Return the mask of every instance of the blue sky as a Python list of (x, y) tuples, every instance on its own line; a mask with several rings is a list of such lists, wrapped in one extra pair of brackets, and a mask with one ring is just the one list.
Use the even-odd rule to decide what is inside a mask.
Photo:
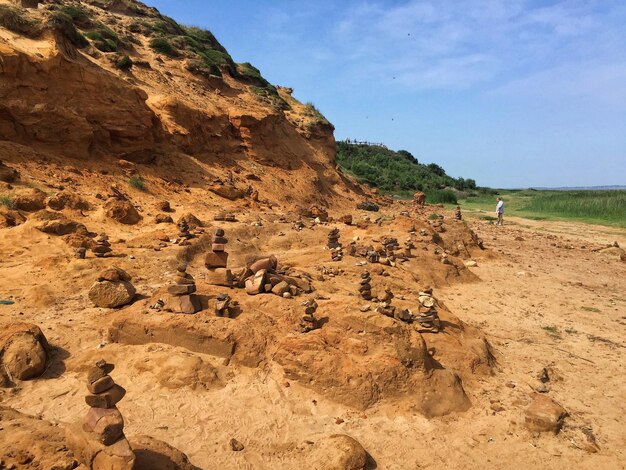
[(622, 0), (448, 0), (362, 1), (242, 0), (234, 2), (197, 0), (147, 0), (149, 4), (182, 23), (202, 26), (212, 31), (237, 62), (251, 62), (274, 84), (293, 87), (298, 100), (314, 103), (336, 127), (336, 139), (353, 138), (385, 143), (392, 149), (408, 149), (420, 162), (440, 164), (451, 175), (475, 179), (479, 185), (498, 187), (626, 185), (626, 1)]

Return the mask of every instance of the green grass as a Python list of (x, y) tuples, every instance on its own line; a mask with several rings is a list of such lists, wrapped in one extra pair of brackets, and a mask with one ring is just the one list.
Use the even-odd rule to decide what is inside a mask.
[(103, 24), (98, 24), (94, 30), (87, 32), (86, 36), (93, 41), (93, 45), (99, 50), (103, 52), (116, 52), (120, 45), (120, 39), (116, 33), (108, 27)]
[(41, 26), (35, 21), (28, 18), (25, 10), (12, 7), (8, 5), (0, 5), (0, 26), (1, 26), (13, 32), (32, 38), (38, 37), (41, 33)]
[(147, 188), (145, 183), (143, 179), (139, 176), (133, 176), (128, 180), (129, 185), (141, 191), (146, 191)]
[(549, 335), (554, 339), (561, 339), (561, 335), (557, 327), (555, 326), (545, 326), (541, 328)]
[[(571, 220), (626, 228), (626, 191), (620, 190), (562, 190), (497, 190), (505, 203), (505, 225), (507, 216), (521, 217), (532, 220)], [(494, 194), (486, 191), (471, 194), (459, 201), (464, 213), (477, 213), (479, 218), (485, 217), (485, 213), (494, 214), (496, 202)]]
[(10, 196), (6, 195), (2, 195), (1, 197), (0, 195), (0, 206), (4, 206), (10, 209), (14, 208), (14, 203), (12, 198)]
[(426, 202), (430, 204), (457, 204), (457, 199), (456, 195), (453, 191), (449, 190), (426, 190), (425, 194), (426, 196)]
[(158, 52), (172, 58), (178, 57), (180, 54), (179, 52), (172, 44), (167, 38), (163, 37), (152, 38), (149, 44), (152, 49), (156, 52)]
[(127, 70), (131, 69), (133, 65), (133, 61), (132, 60), (128, 55), (123, 55), (116, 60), (115, 63), (116, 68), (120, 69), (121, 70)]

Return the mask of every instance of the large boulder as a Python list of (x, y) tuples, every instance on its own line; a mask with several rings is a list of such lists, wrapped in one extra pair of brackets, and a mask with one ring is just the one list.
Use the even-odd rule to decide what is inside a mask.
[(0, 333), (0, 362), (8, 373), (12, 379), (27, 380), (40, 376), (45, 370), (48, 358), (48, 344), (46, 339), (39, 327), (33, 324), (23, 323), (13, 323), (4, 327)]
[(316, 442), (309, 458), (310, 467), (319, 470), (363, 470), (367, 462), (367, 453), (361, 444), (353, 438), (347, 435), (339, 434), (335, 434), (321, 439)]
[(123, 224), (132, 225), (137, 223), (141, 220), (141, 216), (131, 202), (127, 200), (123, 200), (116, 198), (111, 198), (106, 201), (104, 208), (106, 216)]
[(558, 433), (562, 427), (565, 419), (568, 415), (567, 411), (560, 405), (547, 396), (539, 394), (535, 396), (533, 401), (527, 409), (525, 413), (525, 426), (532, 432), (547, 432)]
[(101, 272), (96, 283), (90, 288), (89, 295), (90, 300), (98, 307), (105, 308), (116, 308), (130, 303), (136, 294), (136, 290), (131, 283), (131, 277), (126, 272), (119, 268), (113, 267)]
[(132, 439), (131, 446), (135, 454), (136, 458), (134, 470), (199, 470), (199, 468), (191, 464), (187, 456), (176, 448), (164, 442), (149, 436), (139, 436)]

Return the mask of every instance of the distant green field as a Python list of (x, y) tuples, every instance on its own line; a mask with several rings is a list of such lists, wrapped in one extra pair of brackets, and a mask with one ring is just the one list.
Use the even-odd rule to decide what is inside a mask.
[[(618, 190), (588, 190), (557, 191), (541, 190), (498, 190), (505, 203), (505, 214), (537, 220), (576, 220), (589, 223), (626, 227), (626, 191)], [(486, 220), (490, 220), (495, 210), (495, 195), (480, 194), (474, 197), (470, 196), (459, 201), (463, 210), (473, 213)]]

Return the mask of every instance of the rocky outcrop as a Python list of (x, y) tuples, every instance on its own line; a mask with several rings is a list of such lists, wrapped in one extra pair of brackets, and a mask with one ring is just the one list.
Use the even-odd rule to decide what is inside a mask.
[(152, 159), (155, 146), (161, 138), (160, 126), (156, 117), (146, 104), (147, 94), (85, 59), (80, 58), (73, 60), (65, 56), (59, 51), (47, 58), (38, 58), (24, 53), (8, 44), (0, 44), (0, 50), (2, 79), (0, 83), (0, 134), (4, 139), (68, 157), (85, 159), (90, 156), (104, 154), (121, 157), (134, 161), (146, 161)]

